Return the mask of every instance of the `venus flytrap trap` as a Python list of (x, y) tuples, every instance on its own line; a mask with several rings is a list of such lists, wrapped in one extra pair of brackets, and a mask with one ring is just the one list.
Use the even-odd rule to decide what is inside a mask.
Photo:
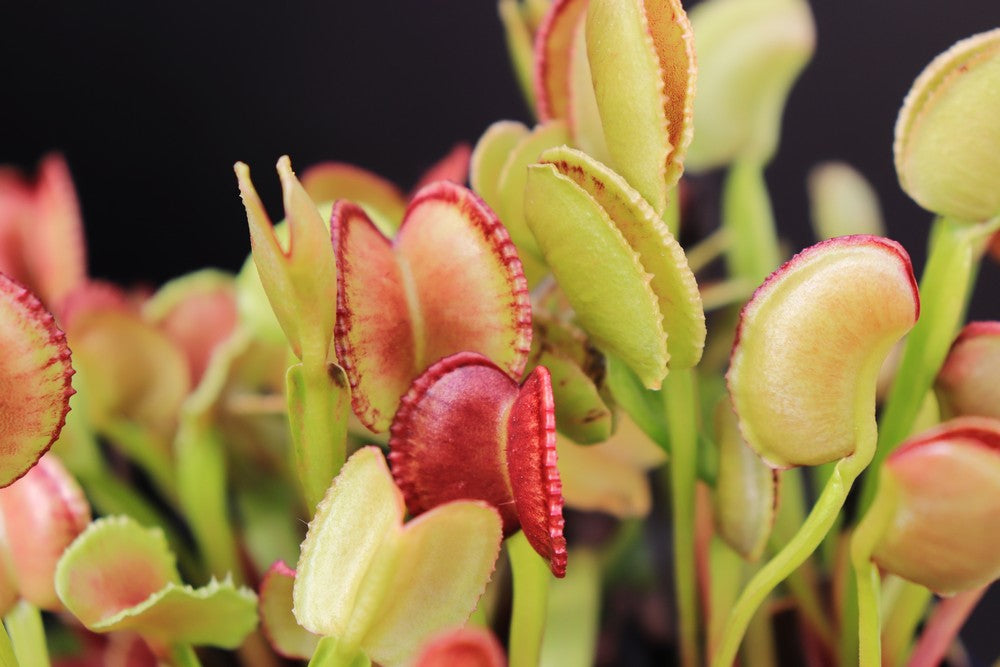
[(336, 321), (336, 269), (333, 253), (326, 239), (326, 228), (314, 204), (293, 173), (289, 159), (285, 157), (278, 162), (288, 226), (287, 249), (282, 246), (250, 180), (248, 167), (240, 162), (235, 167), (249, 223), (253, 255), (264, 291), (293, 351), (301, 362), (288, 368), (286, 392), (296, 466), (306, 506), (311, 511), (322, 496), (324, 490), (345, 460), (348, 396), (344, 371), (337, 364), (333, 344), (333, 333)]
[[(538, 125), (503, 120), (489, 126), (473, 148), (459, 143), (407, 192), (373, 172), (341, 162), (321, 162), (296, 177), (286, 156), (277, 162), (286, 221), (273, 226), (242, 162), (235, 165), (253, 250), (238, 278), (211, 270), (183, 276), (155, 292), (125, 289), (89, 279), (77, 200), (64, 161), (47, 157), (35, 183), (0, 169), (0, 272), (0, 327), (0, 379), (6, 394), (0, 425), (0, 560), (0, 666), (44, 667), (71, 656), (107, 664), (198, 666), (200, 658), (264, 667), (284, 658), (316, 666), (584, 666), (600, 661), (613, 641), (601, 614), (624, 579), (650, 589), (666, 568), (647, 521), (659, 490), (669, 499), (676, 649), (681, 665), (729, 665), (777, 665), (775, 609), (793, 609), (803, 623), (796, 645), (813, 665), (935, 664), (1000, 568), (992, 527), (999, 514), (997, 321), (974, 322), (959, 332), (979, 257), (1000, 235), (997, 30), (957, 43), (918, 78), (896, 125), (896, 164), (903, 190), (940, 217), (919, 295), (905, 249), (884, 237), (877, 196), (860, 175), (844, 165), (823, 165), (809, 179), (814, 224), (822, 243), (802, 251), (765, 280), (782, 258), (762, 171), (776, 153), (785, 99), (816, 45), (811, 12), (803, 0), (704, 0), (688, 16), (678, 0), (500, 0), (498, 8), (517, 75)], [(696, 188), (681, 189), (685, 169), (726, 168), (721, 229), (682, 248), (681, 220), (706, 203)], [(813, 467), (819, 498), (807, 516), (800, 467)], [(863, 472), (865, 489), (856, 518), (840, 509)], [(728, 274), (712, 285), (696, 280), (723, 254)], [(919, 642), (913, 641), (932, 592), (953, 596), (934, 607)], [(896, 382), (875, 422), (879, 371)], [(882, 361), (909, 331), (899, 365)], [(733, 342), (734, 308), (763, 280), (742, 311)], [(232, 656), (195, 652), (198, 645), (222, 647)]]
[(754, 611), (774, 586), (796, 569), (818, 546), (834, 522), (853, 483), (873, 458), (877, 436), (875, 417), (875, 383), (880, 366), (892, 345), (911, 328), (919, 315), (919, 299), (908, 256), (899, 244), (878, 237), (855, 236), (832, 239), (801, 252), (765, 281), (742, 311), (727, 380), (743, 436), (762, 459), (777, 470), (839, 461), (810, 514), (796, 534), (750, 582), (730, 614), (714, 665), (730, 665)]
[[(500, 544), (503, 524), (497, 511), (483, 502), (464, 500), (448, 501), (403, 526), (404, 499), (394, 483), (382, 455), (376, 448), (365, 448), (352, 455), (318, 507), (303, 545), (293, 587), (294, 615), (300, 626), (322, 638), (310, 663), (318, 667), (367, 664), (369, 659), (385, 665), (404, 664), (434, 633), (466, 622), (493, 571)], [(427, 600), (433, 597), (438, 603), (428, 607)]]
[(256, 596), (247, 589), (237, 589), (230, 580), (218, 581), (214, 579), (206, 586), (197, 589), (181, 584), (173, 556), (160, 530), (144, 528), (126, 517), (110, 517), (96, 520), (64, 552), (55, 570), (55, 589), (67, 610), (89, 629), (99, 633), (126, 630), (138, 633), (165, 665), (189, 667), (201, 664), (190, 646), (205, 644), (234, 650), (256, 626)]
[[(876, 664), (881, 660), (878, 597), (879, 568), (946, 596), (979, 589), (1000, 577), (1000, 550), (994, 542), (1000, 514), (1000, 420), (981, 417), (962, 417), (947, 422), (902, 444), (885, 462), (878, 493), (851, 540), (851, 559), (857, 571), (858, 584), (861, 664)], [(943, 655), (918, 655), (913, 658), (921, 664), (937, 664)], [(942, 654), (949, 642), (938, 646)]]

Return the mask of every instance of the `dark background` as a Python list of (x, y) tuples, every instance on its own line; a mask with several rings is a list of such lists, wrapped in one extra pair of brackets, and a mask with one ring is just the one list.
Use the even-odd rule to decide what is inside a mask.
[[(325, 158), (357, 163), (410, 187), (422, 170), (459, 141), (473, 142), (491, 122), (504, 117), (530, 121), (510, 70), (494, 3), (488, 0), (242, 3), (204, 2), (7, 2), (0, 10), (0, 163), (15, 163), (30, 171), (45, 151), (65, 152), (77, 185), (86, 224), (92, 275), (126, 283), (155, 283), (207, 265), (236, 270), (248, 251), (246, 224), (231, 167), (236, 159), (250, 163), (259, 191), (274, 216), (281, 217), (279, 190), (273, 164), (285, 152), (299, 170)], [(905, 0), (819, 0), (812, 3), (818, 26), (818, 52), (790, 97), (780, 151), (768, 173), (780, 229), (795, 249), (810, 243), (804, 182), (807, 169), (820, 159), (845, 159), (860, 169), (879, 189), (890, 235), (905, 244), (920, 271), (930, 218), (898, 189), (892, 164), (892, 131), (899, 105), (916, 74), (935, 56), (960, 38), (1000, 25), (1000, 4), (993, 0), (940, 2)], [(996, 319), (1000, 269), (986, 261), (973, 305), (974, 317)], [(989, 635), (971, 643), (983, 660), (995, 658), (998, 639)], [(980, 613), (973, 625), (995, 633), (994, 615)]]

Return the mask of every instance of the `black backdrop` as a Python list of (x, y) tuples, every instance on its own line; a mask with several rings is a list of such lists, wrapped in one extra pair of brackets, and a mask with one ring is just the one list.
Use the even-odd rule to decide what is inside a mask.
[[(0, 161), (31, 169), (42, 154), (53, 149), (65, 151), (76, 181), (86, 222), (92, 274), (122, 282), (157, 282), (206, 265), (236, 270), (248, 250), (246, 227), (231, 167), (236, 159), (250, 163), (258, 187), (273, 215), (281, 216), (278, 183), (272, 165), (286, 152), (298, 169), (325, 158), (349, 161), (373, 169), (408, 187), (425, 167), (458, 141), (472, 142), (496, 118), (529, 119), (511, 75), (493, 0), (385, 0), (261, 3), (195, 2), (8, 2), (0, 10)], [(818, 27), (818, 52), (790, 97), (780, 152), (768, 172), (780, 229), (795, 249), (810, 243), (804, 187), (805, 171), (819, 159), (846, 159), (862, 170), (879, 188), (890, 235), (904, 243), (920, 269), (930, 217), (905, 197), (896, 184), (891, 155), (892, 130), (899, 104), (915, 76), (930, 59), (958, 39), (1000, 24), (1000, 4), (993, 0), (813, 0)], [(1000, 269), (987, 261), (974, 302), (974, 317), (996, 319)], [(995, 657), (997, 640), (992, 636), (974, 644), (983, 659)], [(996, 626), (981, 612), (976, 624)]]

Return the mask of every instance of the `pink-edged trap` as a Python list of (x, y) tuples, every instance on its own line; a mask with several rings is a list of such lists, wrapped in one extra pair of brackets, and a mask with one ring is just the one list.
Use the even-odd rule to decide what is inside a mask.
[(554, 406), (549, 371), (538, 366), (520, 387), (505, 371), (482, 355), (465, 352), (442, 359), (417, 378), (403, 398), (392, 425), (389, 446), (393, 474), (411, 513), (416, 515), (455, 499), (483, 499), (499, 509), (507, 536), (521, 528), (533, 548), (548, 561), (556, 577), (565, 576), (566, 542), (563, 533), (563, 498), (556, 458)]
[(507, 661), (503, 649), (495, 635), (489, 629), (473, 626), (448, 630), (435, 636), (425, 644), (415, 662), (415, 667), (506, 667)]
[(361, 206), (339, 200), (331, 213), (331, 232), (338, 268), (336, 352), (352, 388), (352, 408), (364, 424), (376, 432), (387, 430), (403, 394), (417, 376), (432, 363), (457, 352), (472, 351), (487, 356), (513, 377), (519, 377), (524, 369), (531, 342), (531, 311), (527, 285), (517, 252), (505, 228), (488, 206), (471, 191), (454, 183), (441, 181), (425, 187), (411, 201), (398, 234), (392, 242), (379, 231)]
[(579, 43), (574, 44), (580, 23), (584, 21), (588, 0), (555, 0), (543, 18), (535, 37), (534, 52), (534, 86), (538, 116), (542, 121), (568, 117), (570, 108), (570, 61), (573, 56), (573, 49), (581, 47)]
[(49, 448), (59, 435), (69, 409), (69, 399), (74, 392), (71, 386), (73, 371), (64, 333), (56, 326), (54, 318), (30, 291), (5, 275), (0, 274), (0, 398), (0, 487), (9, 485), (27, 472)]
[(299, 625), (296, 621), (292, 611), (293, 603), (292, 594), (296, 571), (286, 565), (283, 560), (278, 560), (268, 569), (261, 581), (258, 593), (259, 602), (258, 607), (261, 628), (271, 647), (281, 656), (287, 658), (308, 660), (313, 654), (320, 638)]

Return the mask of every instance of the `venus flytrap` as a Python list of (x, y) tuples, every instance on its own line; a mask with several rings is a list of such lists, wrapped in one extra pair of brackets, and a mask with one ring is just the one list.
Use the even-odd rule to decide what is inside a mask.
[(977, 415), (1000, 419), (1000, 387), (995, 380), (1000, 375), (1000, 321), (980, 321), (967, 324), (955, 340), (943, 364), (935, 382), (935, 391), (941, 405), (942, 411), (946, 416)]
[(60, 316), (64, 299), (87, 279), (87, 262), (85, 242), (79, 205), (67, 164), (61, 155), (52, 154), (43, 158), (39, 166), (36, 183), (30, 184), (14, 170), (0, 170), (0, 263), (0, 270), (31, 289), (48, 309)]
[(547, 368), (552, 378), (557, 429), (575, 443), (588, 444), (608, 441), (612, 434), (614, 421), (612, 411), (602, 393), (604, 372), (604, 357), (591, 345), (584, 332), (575, 326), (536, 308), (532, 318), (533, 323), (532, 346), (525, 370), (529, 372), (538, 365)]
[[(982, 417), (959, 417), (907, 441), (886, 460), (875, 500), (851, 539), (851, 557), (858, 574), (858, 585), (861, 664), (877, 664), (881, 658), (878, 599), (878, 567), (944, 595), (977, 590), (1000, 577), (1000, 545), (995, 544), (1000, 505), (1000, 420)], [(923, 664), (937, 664), (930, 656), (914, 657)]]
[(443, 632), (431, 638), (422, 648), (414, 663), (415, 667), (451, 667), (455, 665), (466, 667), (505, 667), (507, 663), (502, 646), (490, 631), (482, 628), (469, 627), (455, 629)]
[[(501, 539), (502, 523), (497, 511), (482, 502), (464, 500), (446, 503), (403, 526), (404, 502), (379, 450), (367, 447), (352, 455), (318, 507), (302, 547), (293, 588), (294, 616), (303, 628), (323, 637), (310, 663), (316, 667), (367, 664), (370, 659), (390, 667), (406, 663), (424, 642), (439, 631), (462, 623), (469, 617), (493, 570)], [(427, 606), (427, 599), (435, 599), (438, 604)]]
[[(939, 216), (934, 225), (927, 264), (920, 282), (925, 304), (925, 316), (907, 339), (899, 369), (885, 408), (876, 463), (880, 463), (909, 434), (918, 410), (943, 361), (961, 321), (967, 297), (971, 292), (982, 248), (1000, 225), (1000, 168), (997, 164), (1000, 132), (996, 122), (1000, 106), (997, 84), (1000, 80), (1000, 28), (961, 40), (929, 64), (912, 85), (897, 119), (894, 148), (897, 174), (902, 187), (916, 202)], [(861, 506), (866, 507), (875, 494), (877, 474), (866, 479)]]
[(712, 664), (719, 666), (731, 664), (751, 616), (770, 590), (810, 556), (832, 525), (853, 483), (873, 457), (877, 435), (875, 419), (875, 381), (886, 352), (918, 319), (919, 300), (908, 257), (899, 244), (879, 237), (857, 236), (832, 239), (801, 252), (776, 272), (761, 286), (742, 312), (727, 380), (744, 439), (767, 463), (778, 469), (840, 460), (800, 530), (750, 582), (730, 614), (723, 641)]
[(65, 335), (56, 325), (53, 317), (30, 291), (0, 272), (0, 347), (4, 352), (0, 365), (0, 383), (6, 405), (17, 406), (17, 411), (6, 410), (0, 431), (0, 487), (9, 485), (25, 474), (50, 447), (59, 435), (69, 410), (69, 400), (74, 392), (71, 386), (72, 369)]
[(734, 239), (727, 257), (731, 276), (745, 278), (757, 284), (776, 268), (781, 258), (763, 169), (777, 150), (783, 106), (796, 78), (811, 57), (815, 44), (815, 29), (808, 4), (800, 0), (708, 0), (692, 10), (691, 19), (698, 56), (698, 92), (694, 101), (694, 125), (697, 130), (686, 159), (690, 170), (701, 171), (726, 165), (730, 166), (723, 192), (722, 211), (723, 225), (731, 230)]
[(49, 661), (40, 611), (61, 611), (63, 607), (56, 594), (53, 580), (57, 562), (63, 551), (90, 522), (90, 507), (78, 484), (52, 453), (47, 453), (21, 478), (11, 485), (0, 490), (0, 569), (4, 570), (3, 581), (0, 585), (0, 608), (16, 654), (21, 665), (48, 665)]
[(163, 663), (175, 667), (189, 667), (201, 664), (190, 646), (204, 644), (232, 649), (238, 647), (256, 625), (256, 596), (248, 589), (238, 589), (228, 580), (212, 580), (207, 586), (196, 589), (181, 583), (172, 555), (160, 530), (144, 528), (125, 516), (95, 520), (64, 552), (56, 568), (55, 588), (66, 609), (90, 630), (98, 633), (128, 630), (138, 633)]
[(336, 331), (337, 352), (351, 386), (351, 403), (355, 413), (370, 430), (386, 431), (410, 383), (432, 363), (455, 352), (474, 351), (493, 359), (513, 377), (522, 374), (531, 340), (530, 302), (519, 257), (503, 226), (487, 205), (470, 191), (452, 183), (440, 182), (425, 187), (411, 202), (396, 238), (390, 241), (377, 230), (360, 207), (347, 201), (338, 202), (333, 209), (331, 231), (338, 264), (338, 323)]
[(288, 368), (286, 393), (297, 470), (306, 506), (311, 512), (345, 459), (348, 390), (344, 371), (337, 365), (333, 342), (336, 317), (337, 272), (333, 252), (328, 243), (326, 228), (313, 202), (293, 173), (289, 159), (284, 156), (278, 163), (288, 227), (287, 249), (282, 246), (250, 180), (248, 167), (240, 162), (235, 167), (249, 223), (253, 255), (264, 290), (293, 351), (301, 362)]
[(497, 214), (502, 221), (518, 251), (526, 277), (531, 286), (537, 285), (548, 273), (539, 246), (526, 223), (524, 205), (525, 179), (528, 165), (536, 161), (543, 151), (567, 143), (570, 139), (565, 122), (553, 120), (539, 125), (530, 130), (520, 123), (512, 121), (499, 121), (488, 127), (477, 143), (470, 162), (470, 185)]
[(585, 154), (565, 147), (548, 150), (537, 165), (529, 166), (525, 197), (527, 220), (563, 293), (573, 308), (577, 321), (599, 349), (624, 361), (648, 389), (658, 389), (666, 376), (669, 382), (664, 398), (668, 419), (665, 435), (671, 446), (675, 519), (678, 547), (677, 580), (683, 588), (681, 620), (684, 627), (685, 663), (697, 663), (693, 561), (693, 501), (697, 462), (697, 434), (694, 380), (690, 372), (676, 372), (667, 377), (668, 366), (684, 371), (699, 363), (706, 335), (704, 314), (697, 285), (681, 248), (652, 206), (617, 173)]
[(820, 240), (854, 234), (885, 235), (885, 226), (877, 193), (861, 173), (847, 163), (830, 161), (816, 165), (810, 170), (807, 180), (807, 186), (810, 202), (810, 218), (816, 237)]

